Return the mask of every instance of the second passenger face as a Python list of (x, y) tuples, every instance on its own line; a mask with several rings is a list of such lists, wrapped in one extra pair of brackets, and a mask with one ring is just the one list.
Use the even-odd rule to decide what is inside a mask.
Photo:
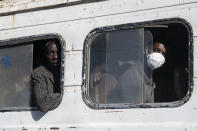
[(165, 47), (162, 43), (158, 42), (155, 42), (153, 46), (153, 52), (155, 52), (163, 54), (165, 57), (166, 52), (166, 48)]

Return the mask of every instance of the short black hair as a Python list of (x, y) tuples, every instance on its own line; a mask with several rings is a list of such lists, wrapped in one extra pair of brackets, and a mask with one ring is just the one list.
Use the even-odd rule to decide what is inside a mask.
[(44, 53), (46, 54), (48, 51), (48, 46), (51, 44), (55, 44), (56, 46), (56, 42), (54, 41), (46, 41), (46, 43), (44, 45)]
[(48, 48), (49, 44), (54, 43), (55, 44), (57, 43), (53, 40), (44, 40), (41, 45), (40, 47), (41, 49), (40, 55), (42, 56), (40, 56), (42, 63), (46, 63), (46, 56), (48, 53)]

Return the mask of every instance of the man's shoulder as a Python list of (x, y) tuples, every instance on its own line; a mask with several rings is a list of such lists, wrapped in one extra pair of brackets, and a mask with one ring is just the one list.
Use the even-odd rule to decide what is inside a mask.
[(40, 66), (36, 68), (32, 71), (32, 76), (43, 75), (47, 74), (48, 72), (48, 71), (45, 67), (41, 65), (42, 66)]
[(48, 70), (43, 66), (42, 65), (38, 67), (33, 70), (33, 72), (44, 72)]

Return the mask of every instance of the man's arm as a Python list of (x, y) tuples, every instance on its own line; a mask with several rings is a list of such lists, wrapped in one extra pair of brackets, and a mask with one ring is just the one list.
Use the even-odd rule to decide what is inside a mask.
[(36, 102), (36, 104), (40, 110), (40, 111), (45, 112), (46, 112), (55, 108), (58, 106), (60, 98), (60, 93), (48, 93), (52, 91), (47, 91), (50, 89), (47, 86), (47, 85), (46, 81), (42, 75), (43, 74), (36, 73), (32, 73), (32, 85), (34, 98)]

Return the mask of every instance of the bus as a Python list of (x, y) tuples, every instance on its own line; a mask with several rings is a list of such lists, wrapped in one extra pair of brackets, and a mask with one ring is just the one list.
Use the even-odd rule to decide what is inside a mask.
[[(49, 0), (1, 0), (0, 5), (0, 97), (0, 130), (5, 131), (22, 131), (26, 130), (37, 131), (46, 131), (50, 130), (67, 131), (129, 131), (133, 130), (138, 131), (196, 131), (197, 129), (197, 98), (196, 80), (197, 74), (196, 58), (197, 28), (197, 0), (156, 0)], [(58, 50), (58, 55), (59, 87), (61, 95), (57, 108), (47, 112), (41, 112), (35, 103), (32, 91), (31, 76), (32, 71), (40, 65), (42, 53), (41, 47), (47, 40), (52, 40), (56, 42)], [(162, 42), (166, 50), (165, 58), (162, 67), (154, 70), (149, 68), (147, 63), (148, 55), (154, 51), (152, 50), (154, 42)], [(151, 93), (153, 101), (147, 101), (145, 96)]]

